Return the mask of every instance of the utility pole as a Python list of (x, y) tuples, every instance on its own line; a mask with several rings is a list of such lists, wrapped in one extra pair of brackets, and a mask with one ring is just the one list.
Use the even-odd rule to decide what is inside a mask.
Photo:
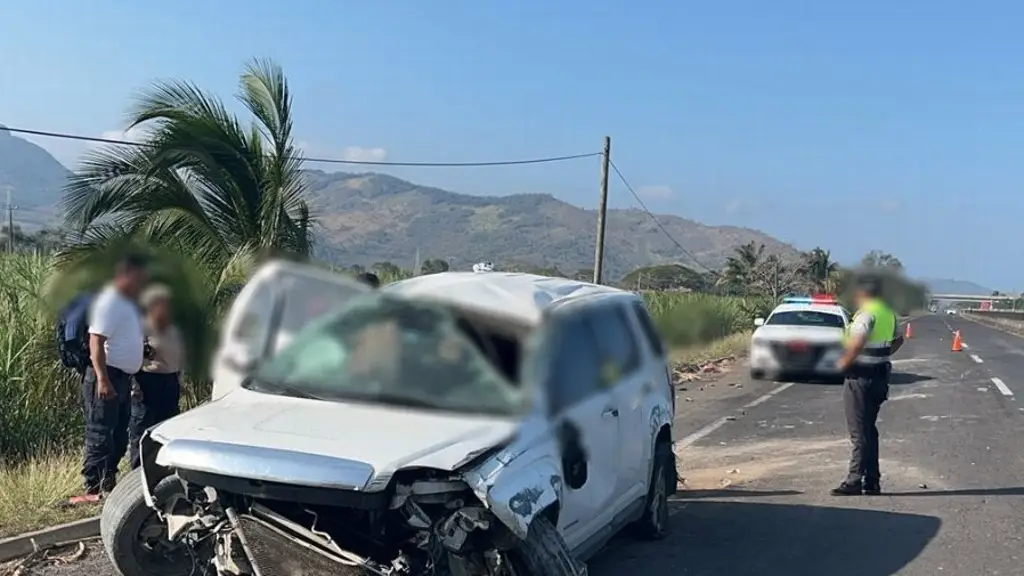
[(6, 191), (7, 228), (8, 234), (8, 253), (14, 253), (15, 249), (15, 234), (13, 220), (13, 213), (16, 208), (13, 204), (12, 197), (12, 190), (10, 186), (6, 186)]
[(593, 283), (598, 284), (602, 283), (603, 263), (603, 257), (605, 238), (605, 223), (607, 208), (610, 155), (611, 141), (609, 136), (605, 136), (602, 155), (600, 192), (601, 191), (598, 215), (598, 224), (593, 275)]

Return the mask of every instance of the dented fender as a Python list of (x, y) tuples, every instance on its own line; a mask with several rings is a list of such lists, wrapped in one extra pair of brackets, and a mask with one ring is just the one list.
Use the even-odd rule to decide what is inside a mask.
[(140, 457), (141, 461), (140, 472), (142, 479), (143, 495), (146, 506), (158, 512), (162, 512), (155, 501), (154, 494), (157, 486), (171, 471), (156, 464), (156, 457), (161, 445), (151, 437), (149, 429), (143, 433), (140, 442)]
[(526, 539), (532, 521), (546, 509), (562, 500), (563, 483), (560, 469), (553, 460), (541, 459), (521, 468), (510, 468), (501, 460), (500, 455), (484, 463), (480, 468), (466, 473), (464, 477), (484, 506), (513, 533), (521, 539)]

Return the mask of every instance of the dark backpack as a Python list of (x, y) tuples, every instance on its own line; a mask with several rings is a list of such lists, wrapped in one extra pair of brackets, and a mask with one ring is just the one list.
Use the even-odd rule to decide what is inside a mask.
[(55, 338), (61, 362), (65, 367), (74, 369), (82, 373), (90, 362), (88, 343), (88, 312), (94, 297), (93, 293), (84, 293), (77, 296), (61, 309), (58, 314), (55, 330)]

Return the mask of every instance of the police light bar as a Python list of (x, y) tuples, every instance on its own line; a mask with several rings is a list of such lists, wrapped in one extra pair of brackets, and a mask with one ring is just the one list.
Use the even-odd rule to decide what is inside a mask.
[(783, 298), (783, 303), (794, 304), (808, 304), (812, 303), (812, 299), (809, 297), (790, 296)]
[(839, 304), (835, 296), (826, 294), (817, 294), (812, 296), (788, 296), (783, 299), (783, 303), (798, 304)]

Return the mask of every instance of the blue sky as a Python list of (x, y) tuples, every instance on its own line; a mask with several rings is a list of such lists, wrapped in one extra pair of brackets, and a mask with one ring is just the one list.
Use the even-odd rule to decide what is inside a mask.
[[(0, 4), (0, 52), (3, 56), (0, 124), (97, 135), (121, 129), (131, 95), (156, 78), (187, 78), (229, 99), (243, 63), (252, 56), (272, 57), (284, 66), (294, 90), (297, 136), (312, 155), (413, 161), (469, 161), (597, 152), (604, 134), (612, 136), (613, 158), (655, 212), (674, 213), (707, 223), (751, 226), (807, 249), (821, 244), (842, 261), (853, 261), (872, 248), (885, 248), (901, 258), (913, 275), (964, 278), (1004, 290), (1024, 290), (1020, 184), (1024, 178), (1024, 3), (1000, 0), (977, 3), (948, 0), (829, 2), (810, 0), (627, 1), (313, 0), (179, 0), (175, 2), (39, 0)], [(599, 165), (589, 159), (564, 164), (508, 168), (394, 170), (394, 175), (475, 195), (546, 191), (580, 206), (596, 203)], [(35, 139), (69, 165), (82, 147), (74, 143)], [(618, 183), (612, 186), (613, 206), (635, 205)], [(863, 211), (878, 214), (875, 226), (864, 225)]]

